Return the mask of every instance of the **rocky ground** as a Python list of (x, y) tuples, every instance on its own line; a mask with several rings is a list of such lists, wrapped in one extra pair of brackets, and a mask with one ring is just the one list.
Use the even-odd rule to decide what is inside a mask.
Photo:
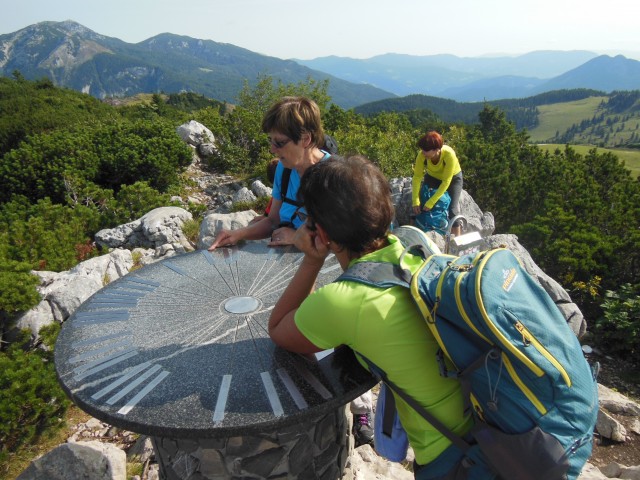
[[(593, 360), (597, 360), (601, 366), (598, 380), (601, 384), (617, 391), (637, 402), (640, 401), (640, 384), (637, 380), (639, 367), (625, 360), (604, 355), (593, 355)], [(597, 436), (595, 441), (590, 463), (597, 467), (603, 467), (613, 462), (628, 465), (640, 465), (640, 434), (630, 433), (625, 443), (614, 442)], [(634, 430), (632, 423), (639, 421), (634, 417), (611, 414), (614, 418), (624, 425), (628, 433)], [(636, 424), (635, 430), (639, 429)]]

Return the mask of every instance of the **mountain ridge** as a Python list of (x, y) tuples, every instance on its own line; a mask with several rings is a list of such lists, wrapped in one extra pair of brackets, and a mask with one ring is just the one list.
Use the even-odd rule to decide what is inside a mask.
[[(458, 57), (446, 54), (423, 56), (413, 56), (401, 54), (386, 54), (362, 60), (333, 56), (321, 57), (308, 61), (299, 61), (304, 65), (321, 70), (349, 81), (372, 84), (401, 96), (416, 94), (441, 97), (463, 102), (493, 100), (509, 98), (522, 98), (553, 90), (572, 88), (591, 88), (608, 91), (640, 89), (640, 62), (620, 55), (613, 57), (582, 50), (562, 52), (558, 51), (541, 50), (514, 57)], [(598, 66), (592, 69), (589, 63), (595, 61)]]
[(0, 75), (9, 76), (17, 69), (26, 79), (49, 78), (57, 85), (78, 90), (99, 98), (126, 96), (142, 93), (193, 91), (218, 100), (233, 103), (247, 80), (253, 86), (263, 74), (286, 83), (300, 83), (312, 78), (317, 81), (330, 80), (328, 91), (335, 103), (345, 108), (380, 99), (391, 97), (395, 94), (367, 85), (357, 85), (298, 64), (290, 60), (283, 60), (252, 52), (237, 46), (167, 33), (160, 34), (135, 44), (98, 34), (76, 22), (69, 20), (62, 22), (40, 22), (13, 33), (0, 35)]
[(328, 93), (335, 104), (347, 109), (387, 99), (419, 94), (466, 102), (478, 102), (511, 98), (524, 98), (553, 90), (583, 88), (607, 91), (640, 89), (640, 62), (619, 55), (612, 57), (584, 50), (564, 51), (539, 50), (513, 57), (460, 57), (450, 54), (419, 56), (389, 53), (362, 60), (336, 56), (321, 57), (311, 60), (281, 59), (257, 53), (234, 45), (169, 33), (163, 33), (134, 44), (97, 33), (72, 20), (39, 22), (12, 33), (0, 35), (0, 75), (8, 76), (17, 70), (27, 79), (49, 78), (56, 84), (101, 98), (130, 96), (140, 93), (169, 93), (192, 92), (233, 104), (247, 81), (253, 87), (261, 77), (268, 76), (285, 84), (306, 82), (310, 79), (320, 82), (329, 81)]

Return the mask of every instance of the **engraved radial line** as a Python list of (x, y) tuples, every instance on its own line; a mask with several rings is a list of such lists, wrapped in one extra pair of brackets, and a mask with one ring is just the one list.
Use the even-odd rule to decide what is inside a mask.
[[(267, 265), (270, 261), (271, 262), (268, 268), (263, 272), (261, 280), (262, 282), (262, 278), (266, 278), (269, 273), (279, 262), (278, 263), (278, 258), (273, 258), (273, 255), (275, 255), (275, 251), (274, 254), (270, 254), (266, 260), (265, 261), (263, 266)], [(279, 275), (271, 275), (270, 278), (275, 278)]]
[(273, 283), (280, 279), (282, 279), (285, 275), (284, 281), (287, 282), (292, 278), (297, 268), (297, 264), (291, 264), (284, 268), (276, 275), (272, 276), (273, 280), (272, 282), (266, 282), (263, 284), (261, 289), (253, 293), (255, 295), (262, 295), (265, 289), (273, 285)]
[(298, 409), (302, 410), (308, 408), (308, 404), (304, 398), (302, 394), (293, 381), (286, 370), (282, 368), (275, 370), (288, 391), (295, 403)]
[[(264, 363), (262, 357), (263, 352), (262, 351), (259, 347), (256, 341), (256, 337), (252, 329), (249, 321), (250, 317), (245, 317), (245, 322), (247, 326), (250, 333), (252, 342), (254, 346), (255, 352), (256, 350), (258, 360), (260, 364), (260, 368), (264, 370), (266, 369), (264, 365)], [(268, 352), (267, 354), (266, 353), (267, 357), (269, 356)]]
[(233, 265), (229, 264), (229, 272), (231, 275), (231, 279), (233, 282), (233, 293), (236, 295), (240, 295), (240, 281), (237, 276), (233, 270)]
[(225, 410), (231, 383), (232, 375), (226, 373), (223, 377), (215, 407), (213, 418), (214, 424), (218, 425), (224, 418)]
[(68, 362), (72, 364), (77, 363), (86, 359), (108, 352), (113, 351), (121, 347), (126, 347), (131, 346), (131, 339), (125, 339), (119, 342), (93, 350), (88, 351), (74, 356), (69, 358)]
[[(162, 286), (156, 290), (160, 293), (172, 293), (177, 295), (185, 299), (186, 301), (195, 300), (202, 298), (208, 298), (207, 294), (202, 294), (198, 293), (188, 290), (183, 290), (179, 288)], [(146, 297), (145, 300), (149, 299), (151, 297)], [(211, 288), (207, 287), (210, 290), (215, 290)], [(222, 294), (222, 292), (216, 292), (217, 293)]]
[[(278, 283), (282, 282), (282, 278), (278, 276), (272, 276), (261, 284), (257, 286), (257, 288), (251, 292), (251, 296), (261, 296), (265, 290), (267, 290), (271, 288)], [(289, 279), (285, 279), (285, 281), (287, 280)]]
[(192, 337), (184, 346), (201, 345), (202, 343), (202, 339), (208, 339), (211, 337), (211, 333), (215, 333), (219, 328), (222, 324), (222, 320), (225, 318), (221, 313), (218, 320), (213, 323), (209, 325), (204, 329), (192, 336)]
[(74, 376), (74, 380), (78, 381), (93, 374), (101, 371), (109, 367), (117, 364), (128, 359), (138, 355), (138, 351), (133, 351), (126, 354), (104, 363), (97, 366), (96, 367)]
[(284, 411), (281, 403), (278, 396), (271, 375), (265, 371), (260, 373), (267, 396), (272, 408), (273, 412), (276, 417), (284, 416)]
[(160, 357), (155, 358), (154, 361), (158, 362), (176, 357), (195, 348), (199, 348), (203, 345), (213, 344), (226, 337), (235, 334), (237, 330), (237, 327), (232, 327), (218, 336), (211, 339), (204, 343), (197, 345), (187, 346), (180, 349), (170, 354)]
[(240, 322), (240, 318), (239, 316), (236, 322), (236, 326), (232, 343), (230, 355), (230, 364), (228, 368), (227, 367), (227, 371), (232, 371), (233, 368), (235, 355), (234, 356), (236, 343), (237, 335), (239, 330)]
[(140, 376), (135, 379), (117, 393), (106, 400), (106, 405), (113, 405), (119, 400), (147, 379), (156, 372), (163, 368), (159, 365), (154, 365), (153, 367)]
[[(254, 314), (247, 318), (252, 322), (252, 323), (258, 327), (265, 333), (267, 337), (269, 336), (268, 331), (261, 322), (255, 320), (253, 316), (254, 315), (262, 312), (254, 312)], [(271, 308), (267, 310), (269, 310), (273, 308), (272, 306)]]
[(218, 266), (214, 264), (213, 267), (224, 282), (231, 293), (232, 295), (236, 293), (234, 291), (233, 289), (229, 284), (227, 280), (225, 275), (216, 267)]
[[(115, 333), (113, 334), (107, 335), (99, 337), (95, 337), (84, 340), (76, 341), (71, 344), (73, 349), (77, 349), (79, 347), (110, 340), (122, 337), (122, 333)], [(130, 332), (125, 332), (128, 333)]]
[(272, 285), (279, 280), (281, 280), (285, 275), (285, 281), (290, 280), (293, 276), (295, 272), (294, 271), (296, 267), (292, 264), (291, 264), (270, 277), (272, 281), (265, 282), (258, 291), (257, 291), (252, 294), (256, 295), (260, 295), (264, 289)]
[[(259, 287), (264, 278), (267, 278), (267, 276), (273, 267), (276, 263), (276, 259), (273, 259), (270, 254), (264, 262), (255, 278), (253, 283), (248, 291), (248, 294), (253, 295), (254, 290), (254, 286)], [(265, 271), (265, 266), (270, 263), (269, 267)], [(274, 276), (269, 277), (273, 278)]]
[(333, 397), (332, 393), (324, 386), (316, 376), (305, 367), (302, 366), (295, 362), (293, 364), (296, 370), (325, 400)]
[(169, 371), (163, 371), (155, 378), (143, 389), (135, 396), (123, 407), (117, 412), (125, 416), (127, 414), (149, 393), (165, 378), (169, 375)]
[(236, 270), (235, 274), (235, 278), (237, 278), (238, 289), (238, 293), (239, 295), (242, 291), (241, 286), (241, 278), (239, 270), (239, 262), (236, 262), (235, 264)]
[[(194, 277), (189, 274), (172, 263), (167, 261), (162, 264), (166, 267), (182, 276), (190, 279), (199, 284), (204, 286), (204, 287), (222, 295), (222, 292), (217, 291), (216, 289)], [(179, 291), (177, 288), (175, 291)]]
[(254, 293), (254, 295), (259, 296), (265, 296), (275, 292), (283, 290), (290, 282), (293, 276), (289, 277), (286, 277), (277, 282), (278, 283), (273, 282), (269, 284), (265, 284), (264, 287), (257, 292)]
[(99, 399), (111, 391), (127, 381), (135, 375), (148, 367), (151, 363), (149, 360), (132, 368), (125, 374), (121, 377), (115, 381), (111, 383), (92, 395), (91, 398), (95, 400)]
[(113, 352), (107, 355), (105, 355), (92, 361), (88, 362), (77, 367), (73, 370), (77, 373), (81, 373), (94, 367), (135, 350), (135, 347), (132, 347)]
[[(176, 328), (171, 333), (165, 334), (162, 338), (162, 344), (170, 344), (174, 343), (179, 344), (182, 340), (191, 338), (195, 339), (187, 342), (184, 346), (195, 345), (194, 340), (201, 338), (202, 328), (203, 324), (206, 324), (208, 329), (214, 329), (218, 327), (222, 324), (222, 320), (225, 318), (223, 313), (219, 312), (216, 316), (211, 319), (203, 317), (201, 323), (184, 326), (184, 322), (178, 321), (173, 323), (180, 323), (180, 329)], [(214, 322), (210, 326), (209, 322)]]

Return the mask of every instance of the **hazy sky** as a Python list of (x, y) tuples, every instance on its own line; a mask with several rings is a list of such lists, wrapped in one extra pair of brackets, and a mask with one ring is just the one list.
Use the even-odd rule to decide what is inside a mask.
[(98, 2), (87, 0), (0, 0), (0, 34), (11, 33), (37, 22), (73, 20), (100, 34), (135, 43), (165, 32), (228, 43), (260, 53), (284, 59), (292, 58), (307, 59), (330, 55), (364, 58), (386, 53), (400, 53), (413, 55), (452, 54), (460, 56), (515, 55), (537, 50), (589, 50), (597, 53), (620, 54), (640, 60), (640, 0), (634, 0), (483, 0), (321, 0), (313, 2), (306, 0), (193, 0), (181, 2), (174, 0), (109, 0)]

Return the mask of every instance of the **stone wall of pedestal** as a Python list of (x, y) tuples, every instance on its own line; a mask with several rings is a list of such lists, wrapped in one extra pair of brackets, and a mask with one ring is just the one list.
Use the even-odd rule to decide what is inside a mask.
[(276, 431), (249, 436), (236, 436), (218, 439), (176, 439), (155, 437), (153, 442), (162, 480), (278, 479), (304, 480), (309, 479), (337, 480), (341, 478), (348, 458), (353, 448), (353, 440), (349, 433), (349, 421), (344, 407), (340, 409)]

